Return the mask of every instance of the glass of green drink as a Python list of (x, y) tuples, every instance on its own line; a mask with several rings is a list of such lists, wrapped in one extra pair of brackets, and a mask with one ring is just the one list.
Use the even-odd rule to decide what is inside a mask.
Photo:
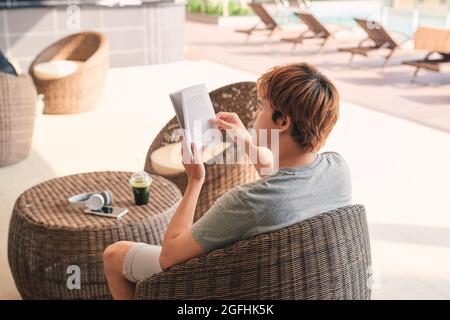
[(143, 205), (148, 204), (149, 200), (150, 192), (150, 187), (152, 182), (152, 178), (144, 171), (135, 173), (130, 177), (129, 182), (132, 188), (135, 200), (135, 205)]

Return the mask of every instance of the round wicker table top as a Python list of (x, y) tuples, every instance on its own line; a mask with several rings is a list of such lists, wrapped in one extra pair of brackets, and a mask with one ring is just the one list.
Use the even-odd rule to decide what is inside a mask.
[[(131, 187), (128, 182), (131, 172), (106, 171), (102, 172), (83, 173), (56, 178), (39, 184), (25, 191), (17, 200), (15, 206), (15, 211), (26, 219), (28, 223), (50, 229), (77, 230), (101, 229), (115, 227), (115, 226), (151, 220), (154, 216), (173, 210), (181, 198), (181, 193), (176, 185), (160, 176), (152, 175), (153, 181), (150, 188), (150, 200), (148, 204), (140, 206), (135, 205)], [(69, 208), (68, 197), (85, 192), (103, 191), (108, 190), (113, 193), (113, 206), (118, 207), (128, 208), (128, 213), (120, 220), (88, 214), (81, 208)]]

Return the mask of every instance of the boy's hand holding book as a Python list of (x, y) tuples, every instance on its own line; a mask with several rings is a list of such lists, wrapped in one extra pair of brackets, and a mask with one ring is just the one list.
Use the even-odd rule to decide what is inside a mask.
[[(195, 144), (196, 143), (191, 143), (190, 147), (192, 152), (188, 152), (186, 144), (182, 143), (182, 162), (185, 169), (186, 174), (188, 178), (188, 184), (203, 184), (205, 177), (205, 170), (202, 157), (202, 153)], [(193, 157), (190, 156), (192, 153)]]
[[(237, 114), (236, 113), (222, 112), (216, 113), (216, 119), (213, 120), (214, 124), (221, 130), (228, 130), (233, 137), (245, 146), (245, 151), (261, 176), (267, 175), (260, 169), (273, 169), (274, 163), (273, 154), (270, 149), (266, 147), (258, 146), (253, 140), (253, 138), (249, 131), (247, 130)], [(252, 155), (257, 157), (256, 159), (252, 159)]]
[(218, 112), (215, 119), (213, 121), (218, 127), (220, 129), (232, 131), (232, 133), (235, 138), (240, 140), (246, 144), (252, 143), (252, 137), (236, 113), (224, 112)]

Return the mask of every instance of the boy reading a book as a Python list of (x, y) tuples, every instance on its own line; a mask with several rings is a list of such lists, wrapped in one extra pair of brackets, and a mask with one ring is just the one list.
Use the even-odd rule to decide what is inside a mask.
[(274, 231), (299, 222), (321, 213), (351, 204), (351, 186), (349, 169), (341, 155), (333, 152), (318, 153), (336, 122), (339, 114), (339, 95), (333, 83), (313, 66), (305, 63), (274, 67), (259, 78), (257, 84), (260, 105), (255, 117), (253, 128), (268, 135), (268, 146), (260, 146), (258, 139), (253, 139), (236, 114), (221, 112), (216, 115), (215, 123), (219, 128), (237, 132), (236, 136), (244, 144), (248, 153), (254, 152), (265, 160), (254, 163), (258, 172), (273, 167), (274, 161), (267, 161), (267, 148), (274, 142), (270, 140), (272, 130), (278, 131), (278, 161), (279, 167), (273, 174), (263, 177), (256, 182), (236, 187), (225, 194), (193, 225), (193, 217), (198, 197), (205, 178), (205, 170), (196, 147), (192, 146), (195, 162), (184, 164), (188, 180), (188, 186), (165, 234), (162, 246), (121, 241), (110, 246), (105, 250), (104, 257), (105, 274), (113, 297), (117, 299), (133, 299), (135, 283), (165, 269), (216, 249), (221, 248), (262, 233)]

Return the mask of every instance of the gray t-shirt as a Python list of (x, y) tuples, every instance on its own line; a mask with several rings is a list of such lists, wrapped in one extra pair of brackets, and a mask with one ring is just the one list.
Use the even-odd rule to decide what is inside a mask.
[(222, 248), (241, 240), (247, 239), (259, 234), (277, 230), (325, 212), (351, 204), (351, 182), (349, 168), (340, 154), (332, 152), (326, 152), (319, 155), (310, 165), (296, 168), (282, 168), (275, 174), (261, 179), (255, 182), (235, 187), (218, 199), (215, 203), (192, 227), (192, 235), (205, 251), (211, 251), (218, 248)]

